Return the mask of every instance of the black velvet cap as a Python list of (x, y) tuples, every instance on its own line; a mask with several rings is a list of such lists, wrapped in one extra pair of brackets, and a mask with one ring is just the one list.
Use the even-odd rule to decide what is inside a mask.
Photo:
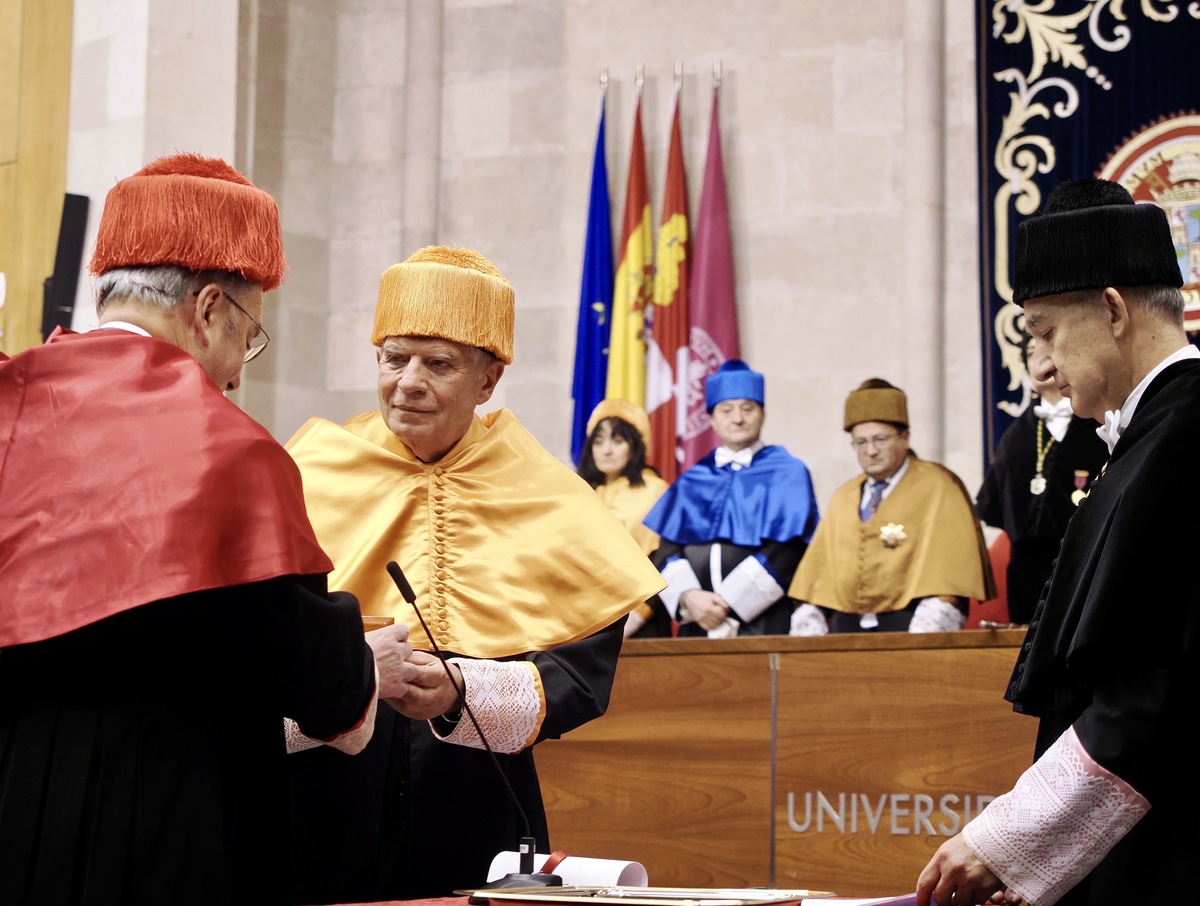
[(1103, 179), (1085, 179), (1063, 183), (1050, 194), (1042, 213), (1021, 223), (1018, 228), (1012, 299), (1017, 306), (1032, 298), (1108, 286), (1182, 286), (1182, 279), (1166, 213), (1155, 203), (1136, 203), (1122, 185)]

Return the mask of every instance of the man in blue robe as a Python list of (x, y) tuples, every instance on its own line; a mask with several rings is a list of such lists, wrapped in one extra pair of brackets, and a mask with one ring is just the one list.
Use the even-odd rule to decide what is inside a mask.
[(739, 635), (788, 634), (793, 604), (785, 592), (818, 524), (818, 510), (808, 467), (780, 445), (765, 445), (760, 438), (765, 415), (765, 378), (740, 360), (730, 360), (706, 380), (706, 405), (721, 445), (678, 478), (643, 521), (663, 539), (653, 558), (669, 585), (659, 596), (679, 626), (679, 635), (723, 638)]

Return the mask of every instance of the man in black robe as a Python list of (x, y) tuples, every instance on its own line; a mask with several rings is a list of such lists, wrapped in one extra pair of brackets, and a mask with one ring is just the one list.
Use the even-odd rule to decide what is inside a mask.
[[(1033, 381), (1034, 399), (1003, 434), (976, 498), (975, 513), (987, 524), (1004, 531), (1009, 540), (1006, 598), (1010, 622), (1028, 625), (1050, 573), (1068, 523), (1108, 456), (1108, 447), (1097, 434), (1095, 421), (1073, 414), (1069, 399), (1061, 396), (1052, 381)], [(1023, 336), (1023, 353), (1028, 369), (1029, 337)]]
[(1190, 474), (1200, 439), (1200, 352), (1188, 344), (1183, 325), (1182, 281), (1165, 212), (1154, 204), (1135, 204), (1127, 191), (1113, 182), (1089, 179), (1063, 184), (1051, 195), (1043, 213), (1019, 226), (1014, 291), (1032, 339), (1031, 375), (1054, 382), (1078, 414), (1103, 423), (1111, 457), (1068, 525), (1054, 572), (1032, 619), (1006, 695), (1016, 711), (1040, 717), (1035, 761), (1014, 786), (936, 852), (918, 880), (918, 904), (977, 904), (995, 895), (1012, 904), (1024, 899), (1037, 906), (1171, 901), (1189, 897), (1200, 827), (1194, 819), (1200, 803), (1192, 752), (1183, 740), (1200, 692), (1200, 660), (1197, 656), (1200, 598), (1191, 566), (1200, 543), (1199, 498)]
[(352, 595), (325, 593), (330, 561), (318, 544), (305, 512), (299, 472), (282, 446), (223, 394), (238, 387), (243, 365), (265, 348), (261, 294), (279, 284), (284, 266), (275, 201), (222, 161), (178, 154), (155, 162), (113, 188), (106, 201), (91, 269), (96, 274), (100, 328), (89, 333), (55, 332), (46, 344), (0, 360), (0, 850), (0, 902), (7, 906), (277, 903), (287, 900), (287, 718), (297, 742), (301, 733), (347, 752), (361, 751), (373, 733), (377, 694), (402, 698), (415, 671), (403, 625), (375, 632), (378, 659), (364, 640), (361, 613)]

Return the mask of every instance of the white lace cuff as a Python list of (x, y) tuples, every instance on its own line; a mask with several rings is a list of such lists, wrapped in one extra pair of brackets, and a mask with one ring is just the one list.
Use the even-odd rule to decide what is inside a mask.
[(667, 587), (660, 592), (659, 596), (672, 618), (683, 622), (687, 621), (679, 613), (679, 598), (688, 591), (702, 588), (701, 584), (690, 563), (687, 559), (681, 556), (667, 563), (661, 571), (663, 577), (668, 583)]
[(927, 597), (920, 600), (915, 609), (908, 631), (920, 633), (927, 632), (956, 631), (962, 629), (965, 624), (965, 616), (957, 606), (935, 597)]
[(744, 622), (749, 623), (758, 617), (771, 605), (783, 596), (784, 590), (756, 557), (752, 556), (741, 561), (721, 582), (721, 596)]
[(378, 699), (379, 676), (377, 664), (374, 668), (375, 676), (375, 685), (369, 706), (362, 718), (355, 726), (329, 740), (315, 739), (304, 734), (292, 718), (284, 718), (283, 722), (288, 755), (322, 745), (328, 745), (352, 755), (361, 752), (370, 741), (374, 730)]
[(793, 636), (814, 636), (827, 634), (829, 630), (828, 623), (823, 613), (814, 605), (810, 603), (802, 603), (793, 610), (789, 634)]
[(1004, 883), (1038, 906), (1052, 906), (1094, 868), (1112, 848), (1150, 809), (1148, 801), (1122, 780), (1096, 763), (1085, 750), (1071, 727), (1019, 778), (1013, 790), (992, 801), (963, 831), (964, 840)]
[[(528, 661), (503, 662), (460, 658), (450, 658), (449, 662), (458, 665), (464, 678), (466, 700), (492, 750), (499, 753), (510, 754), (521, 751), (535, 741), (545, 716), (545, 702), (540, 675), (534, 665)], [(465, 709), (453, 732), (440, 737), (444, 742), (480, 749), (486, 748)]]

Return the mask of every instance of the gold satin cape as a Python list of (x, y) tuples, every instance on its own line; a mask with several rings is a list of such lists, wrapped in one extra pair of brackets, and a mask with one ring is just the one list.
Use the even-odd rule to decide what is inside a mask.
[(668, 483), (648, 468), (642, 475), (644, 483), (641, 487), (633, 487), (626, 476), (621, 476), (614, 480), (598, 485), (595, 489), (601, 500), (638, 542), (644, 552), (651, 555), (660, 544), (659, 535), (643, 524), (642, 520), (668, 487)]
[(409, 625), (414, 648), (429, 648), (426, 635), (385, 569), (395, 559), (417, 595), (417, 603), (440, 649), (476, 658), (502, 658), (585, 638), (626, 614), (664, 587), (661, 575), (588, 484), (539, 445), (508, 409), (475, 418), (466, 435), (437, 463), (424, 464), (391, 432), (378, 411), (361, 414), (340, 426), (323, 419), (310, 419), (286, 445), (301, 471), (307, 508), (321, 545), (335, 563), (328, 587), (354, 593), (366, 614), (390, 616)]
[[(889, 612), (902, 609), (915, 599), (935, 595), (968, 597), (983, 601), (996, 594), (981, 527), (973, 512), (970, 497), (958, 477), (939, 464), (923, 461), (910, 454), (907, 472), (867, 522), (860, 522), (859, 509), (864, 478), (863, 474), (837, 488), (787, 592), (793, 598), (847, 613)], [(887, 546), (880, 532), (889, 524), (901, 526), (906, 537), (894, 547)]]

